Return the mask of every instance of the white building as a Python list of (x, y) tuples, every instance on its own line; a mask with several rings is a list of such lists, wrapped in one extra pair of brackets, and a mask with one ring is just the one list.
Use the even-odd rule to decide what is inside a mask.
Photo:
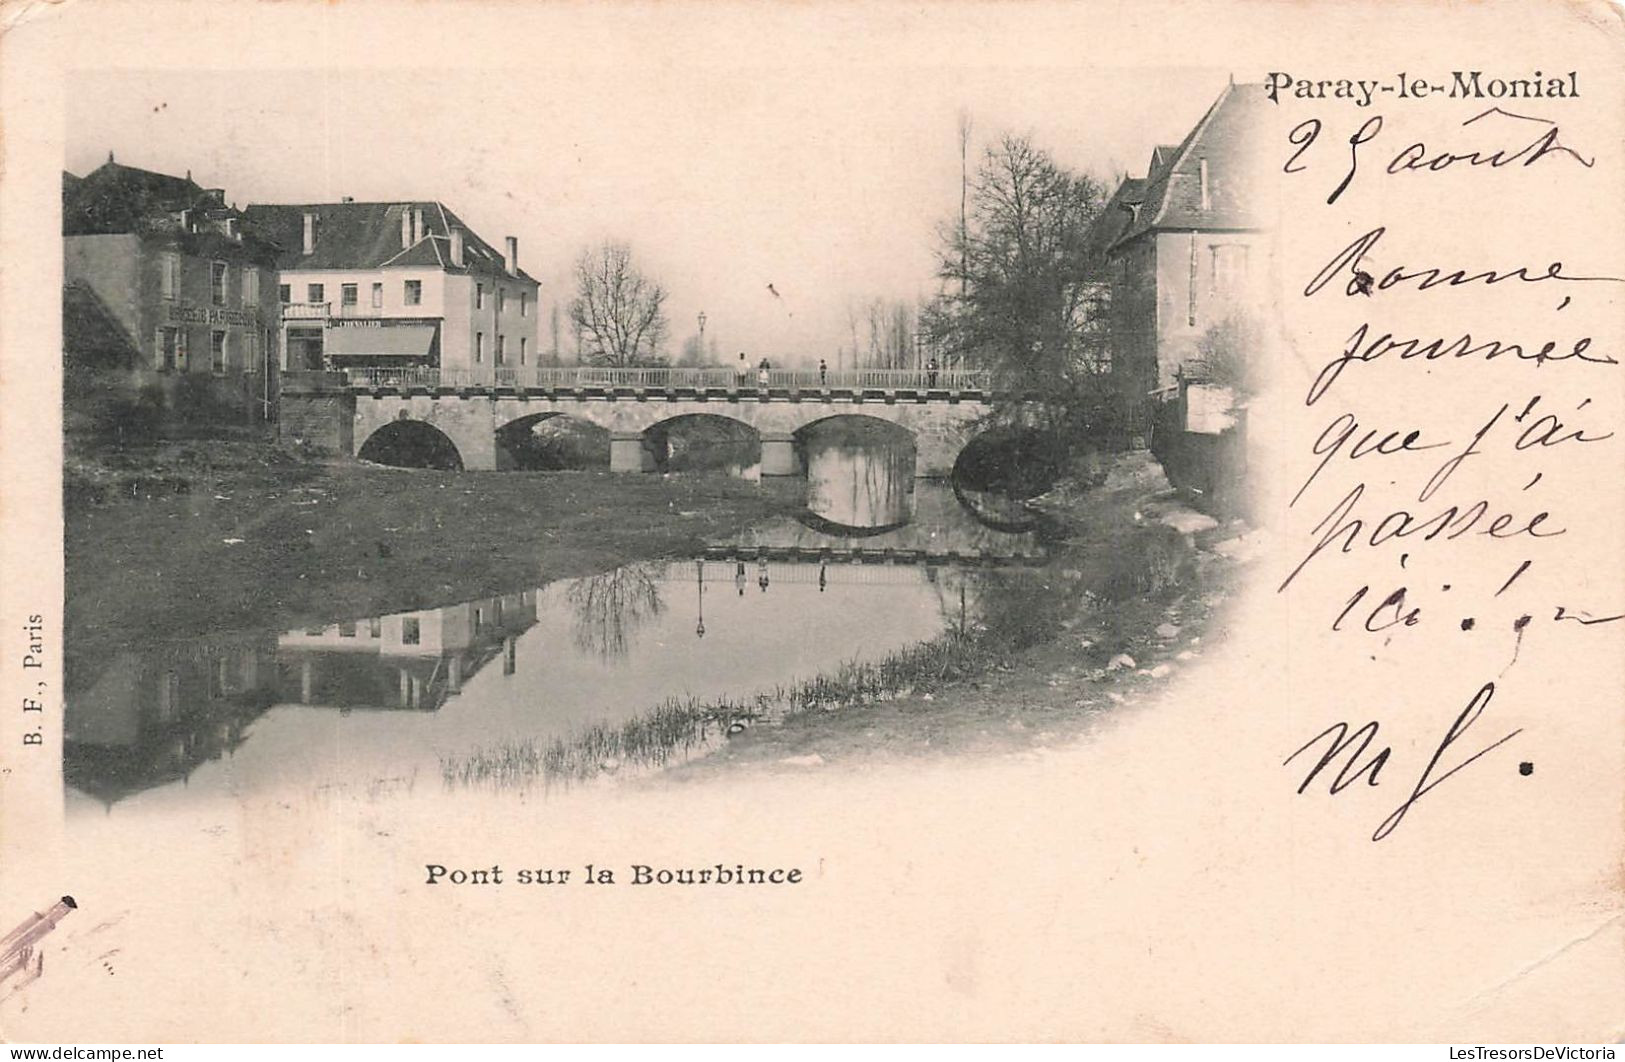
[(538, 282), (519, 268), (517, 239), (508, 236), (504, 253), (496, 250), (440, 202), (249, 205), (245, 223), (279, 248), (276, 261), (283, 304), (283, 367), (290, 371), (375, 367), (434, 367), (465, 372), (470, 380), (493, 380), (497, 370), (534, 364), (537, 354)]

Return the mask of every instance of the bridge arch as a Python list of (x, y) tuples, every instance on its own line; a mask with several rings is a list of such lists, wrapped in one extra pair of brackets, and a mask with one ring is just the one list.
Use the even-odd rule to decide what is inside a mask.
[(356, 454), (360, 459), (397, 467), (430, 468), (461, 472), (465, 467), (462, 455), (455, 442), (444, 432), (426, 421), (403, 418), (382, 425), (366, 437)]
[[(560, 414), (610, 431), (610, 467), (617, 471), (651, 471), (660, 467), (646, 437), (651, 428), (679, 417), (699, 414), (722, 417), (754, 429), (761, 441), (763, 475), (794, 475), (802, 470), (799, 446), (836, 418), (858, 418), (858, 422), (884, 421), (912, 434), (916, 452), (916, 476), (929, 478), (949, 476), (963, 444), (975, 433), (988, 407), (985, 401), (886, 395), (817, 396), (803, 389), (798, 395), (740, 396), (724, 391), (693, 397), (677, 393), (600, 395), (543, 388), (509, 390), (490, 387), (422, 389), (400, 388), (365, 391), (351, 387), (338, 402), (326, 391), (288, 392), (289, 422), (320, 427), (338, 439), (343, 452), (351, 453), (381, 427), (402, 417), (429, 423), (453, 441), (467, 470), (493, 469), (499, 467), (499, 434), (517, 421), (544, 422), (543, 414)], [(338, 422), (329, 429), (324, 419)]]
[(725, 411), (721, 409), (684, 410), (651, 422), (642, 432), (644, 448), (652, 454), (657, 468), (661, 470), (686, 471), (732, 468), (743, 470), (761, 461), (763, 432), (757, 423)]
[(606, 468), (609, 463), (611, 431), (591, 418), (577, 416), (566, 410), (552, 409), (523, 414), (504, 420), (499, 413), (494, 417), (498, 422), (494, 430), (495, 466), (498, 470), (554, 470)]

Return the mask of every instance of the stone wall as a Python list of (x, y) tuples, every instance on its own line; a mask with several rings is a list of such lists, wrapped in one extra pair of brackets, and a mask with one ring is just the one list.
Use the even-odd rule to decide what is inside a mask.
[(323, 452), (347, 456), (355, 454), (357, 441), (355, 437), (356, 397), (345, 389), (343, 373), (283, 373), (278, 438), (285, 443), (302, 443)]

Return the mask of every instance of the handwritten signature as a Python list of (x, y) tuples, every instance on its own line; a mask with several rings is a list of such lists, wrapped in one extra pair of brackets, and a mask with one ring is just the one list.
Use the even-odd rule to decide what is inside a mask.
[[(1352, 731), (1348, 722), (1338, 722), (1326, 728), (1283, 760), (1283, 766), (1289, 765), (1321, 742), (1327, 742), (1318, 761), (1314, 764), (1296, 791), (1302, 795), (1330, 765), (1341, 756), (1347, 755), (1330, 784), (1330, 794), (1336, 795), (1363, 779), (1371, 788), (1378, 785), (1393, 753), (1392, 746), (1384, 746), (1373, 755), (1366, 756), (1379, 734), (1379, 723), (1373, 720)], [(1421, 798), (1469, 765), (1522, 732), (1522, 728), (1514, 730), (1477, 751), (1449, 769), (1434, 775), (1446, 753), (1458, 743), (1489, 706), (1496, 690), (1494, 682), (1486, 682), (1453, 721), (1404, 801), (1379, 824), (1370, 839), (1376, 843), (1391, 835)]]

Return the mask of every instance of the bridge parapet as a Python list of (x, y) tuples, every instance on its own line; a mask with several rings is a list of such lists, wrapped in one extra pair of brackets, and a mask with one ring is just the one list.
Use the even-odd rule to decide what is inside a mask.
[(347, 387), (357, 392), (438, 393), (475, 393), (532, 392), (588, 398), (610, 395), (652, 396), (678, 398), (717, 396), (773, 401), (833, 400), (860, 396), (921, 401), (984, 400), (991, 392), (992, 380), (986, 370), (850, 369), (835, 370), (773, 369), (741, 375), (726, 367), (686, 368), (604, 368), (589, 366), (536, 366), (479, 370), (427, 368), (360, 368), (347, 370)]

